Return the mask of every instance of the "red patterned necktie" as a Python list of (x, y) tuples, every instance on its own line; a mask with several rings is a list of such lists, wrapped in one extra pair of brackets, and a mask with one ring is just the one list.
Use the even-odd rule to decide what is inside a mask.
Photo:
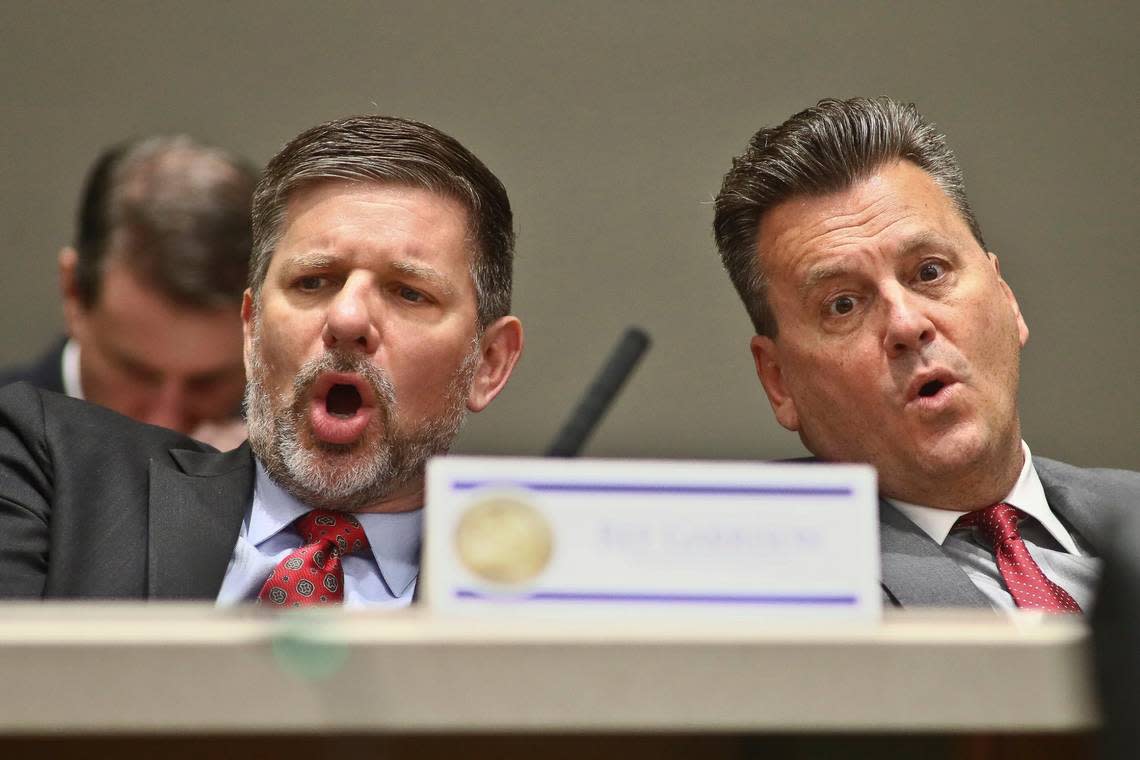
[(1032, 557), (1019, 534), (1018, 523), (1020, 512), (1014, 507), (1005, 503), (1000, 503), (985, 509), (965, 515), (958, 520), (958, 525), (979, 528), (991, 543), (1000, 574), (1015, 603), (1019, 608), (1044, 610), (1054, 612), (1080, 613), (1081, 609), (1075, 600), (1062, 588), (1047, 578)]
[(259, 592), (258, 603), (281, 607), (295, 607), (342, 603), (344, 596), (344, 579), (341, 557), (368, 547), (368, 540), (358, 520), (353, 515), (325, 510), (313, 510), (299, 517), (294, 524), (304, 543), (279, 562)]

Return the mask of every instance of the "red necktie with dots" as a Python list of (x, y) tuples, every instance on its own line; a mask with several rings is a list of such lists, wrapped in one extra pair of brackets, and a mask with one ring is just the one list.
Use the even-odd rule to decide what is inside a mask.
[(1018, 521), (1021, 513), (1014, 507), (1005, 503), (1000, 503), (977, 512), (968, 514), (958, 520), (959, 525), (979, 528), (991, 543), (999, 571), (1008, 590), (1019, 608), (1043, 610), (1053, 612), (1080, 613), (1081, 609), (1075, 600), (1062, 588), (1047, 578), (1033, 559), (1019, 534)]
[(294, 524), (304, 543), (279, 562), (259, 593), (258, 603), (278, 607), (297, 607), (342, 603), (344, 579), (341, 557), (366, 548), (369, 544), (363, 528), (353, 515), (325, 510), (313, 510), (299, 517)]

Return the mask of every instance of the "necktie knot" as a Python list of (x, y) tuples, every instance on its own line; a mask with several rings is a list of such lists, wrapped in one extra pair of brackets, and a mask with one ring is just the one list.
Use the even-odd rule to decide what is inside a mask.
[(995, 549), (1010, 540), (1019, 537), (1018, 524), (1020, 513), (1014, 506), (1002, 502), (981, 510), (968, 513), (958, 520), (958, 524), (963, 526), (979, 528)]
[(294, 521), (294, 528), (304, 543), (279, 562), (259, 593), (258, 602), (280, 606), (296, 607), (340, 603), (344, 600), (342, 556), (368, 548), (368, 539), (360, 523), (353, 515), (325, 510), (312, 510)]
[(316, 544), (327, 543), (331, 545), (331, 551), (338, 555), (347, 555), (361, 550), (368, 546), (368, 539), (357, 518), (351, 514), (334, 512), (329, 510), (317, 509), (306, 513), (296, 520), (295, 527), (305, 544)]

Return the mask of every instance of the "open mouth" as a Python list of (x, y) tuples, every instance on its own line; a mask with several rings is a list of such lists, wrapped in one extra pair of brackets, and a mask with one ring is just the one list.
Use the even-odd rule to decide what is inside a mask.
[(360, 439), (367, 429), (377, 410), (377, 398), (370, 385), (361, 377), (351, 372), (329, 372), (319, 376), (313, 385), (309, 411), (309, 420), (314, 436), (323, 443), (342, 445), (352, 444)]
[(363, 404), (363, 400), (357, 387), (349, 384), (335, 384), (328, 391), (325, 401), (327, 410), (330, 415), (343, 419), (348, 419), (355, 415)]
[(952, 389), (960, 381), (947, 370), (937, 369), (923, 373), (912, 381), (906, 395), (907, 403), (915, 404), (917, 408), (927, 412), (942, 410), (950, 403), (953, 396)]
[(918, 392), (918, 397), (928, 398), (937, 394), (946, 384), (943, 380), (931, 380), (921, 386)]

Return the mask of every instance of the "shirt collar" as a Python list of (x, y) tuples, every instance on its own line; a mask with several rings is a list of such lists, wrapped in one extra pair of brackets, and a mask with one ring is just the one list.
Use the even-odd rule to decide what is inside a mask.
[[(1033, 465), (1030, 449), (1023, 440), (1021, 444), (1024, 456), (1024, 463), (1018, 479), (1004, 501), (1036, 519), (1055, 540), (1070, 554), (1080, 556), (1080, 552), (1070, 534), (1050, 508), (1037, 473)], [(958, 519), (967, 512), (936, 508), (889, 499), (887, 501), (897, 508), (937, 543), (943, 544)]]
[[(384, 582), (394, 594), (399, 595), (405, 592), (418, 575), (419, 569), (423, 508), (411, 511), (396, 513), (357, 513), (353, 515), (358, 519), (368, 538), (371, 552)], [(296, 519), (312, 509), (286, 491), (269, 477), (261, 463), (257, 460), (255, 486), (246, 536), (251, 544), (258, 545), (284, 530)]]
[(81, 384), (80, 365), (80, 349), (78, 343), (73, 339), (67, 339), (61, 354), (61, 373), (64, 393), (73, 398), (85, 400)]

